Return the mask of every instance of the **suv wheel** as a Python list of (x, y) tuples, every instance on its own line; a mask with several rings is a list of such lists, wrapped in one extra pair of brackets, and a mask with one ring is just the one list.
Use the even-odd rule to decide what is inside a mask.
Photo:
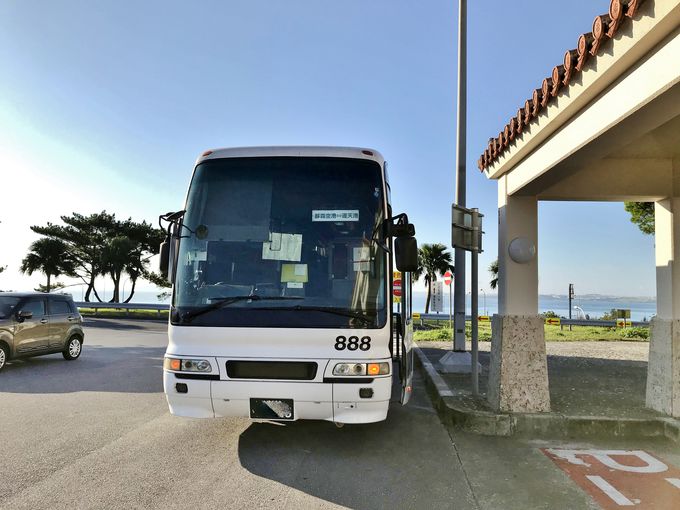
[(1, 371), (4, 367), (9, 357), (9, 354), (5, 346), (0, 345), (0, 369)]
[(72, 336), (69, 340), (64, 351), (63, 350), (63, 355), (66, 360), (73, 360), (77, 359), (80, 355), (82, 351), (82, 341), (76, 336)]

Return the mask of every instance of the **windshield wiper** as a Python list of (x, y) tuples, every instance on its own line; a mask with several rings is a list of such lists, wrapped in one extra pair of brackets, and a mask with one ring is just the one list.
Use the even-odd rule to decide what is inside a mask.
[(373, 321), (364, 315), (342, 308), (334, 307), (312, 306), (306, 306), (298, 305), (289, 308), (271, 307), (266, 308), (262, 307), (253, 308), (260, 310), (280, 310), (313, 311), (317, 311), (356, 319), (362, 321), (365, 325), (369, 325), (373, 323)]
[(217, 300), (203, 307), (189, 311), (181, 318), (185, 321), (189, 321), (202, 314), (225, 307), (237, 302), (244, 301), (278, 300), (296, 300), (303, 299), (302, 297), (286, 296), (267, 296), (253, 295), (246, 295), (215, 298), (210, 299)]

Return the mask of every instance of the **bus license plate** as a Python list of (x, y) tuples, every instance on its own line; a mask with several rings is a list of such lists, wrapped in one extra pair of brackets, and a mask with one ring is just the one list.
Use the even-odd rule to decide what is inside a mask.
[(250, 398), (250, 418), (255, 419), (280, 420), (294, 420), (294, 408), (292, 399), (277, 399), (255, 398)]

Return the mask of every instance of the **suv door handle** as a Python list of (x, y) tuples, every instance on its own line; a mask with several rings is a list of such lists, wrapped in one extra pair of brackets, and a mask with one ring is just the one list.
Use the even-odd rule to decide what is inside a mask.
[(44, 324), (48, 323), (48, 320), (44, 318), (40, 320), (41, 325), (42, 324)]
[(69, 316), (68, 318), (67, 316), (67, 320), (70, 322), (71, 322), (75, 320), (76, 320), (76, 318), (72, 316)]

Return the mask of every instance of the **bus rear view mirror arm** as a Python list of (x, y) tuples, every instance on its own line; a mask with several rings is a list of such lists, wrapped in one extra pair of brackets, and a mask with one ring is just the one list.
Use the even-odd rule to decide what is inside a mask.
[(392, 237), (396, 238), (405, 237), (411, 237), (415, 236), (415, 226), (409, 222), (407, 214), (403, 213), (384, 220), (384, 234), (385, 238)]
[(409, 222), (407, 214), (402, 213), (391, 218), (386, 219), (384, 223), (384, 229), (385, 237), (394, 237), (395, 258), (397, 269), (403, 272), (413, 272), (417, 271), (418, 265), (418, 253), (417, 242), (415, 238), (415, 226)]
[[(179, 238), (179, 232), (181, 228), (181, 222), (186, 211), (181, 209), (181, 211), (169, 212), (159, 216), (159, 225), (166, 230), (166, 239), (161, 243), (159, 253), (159, 270), (162, 275), (167, 278), (170, 283), (174, 283), (174, 269), (177, 252), (177, 246)], [(168, 223), (164, 228), (163, 221)]]

